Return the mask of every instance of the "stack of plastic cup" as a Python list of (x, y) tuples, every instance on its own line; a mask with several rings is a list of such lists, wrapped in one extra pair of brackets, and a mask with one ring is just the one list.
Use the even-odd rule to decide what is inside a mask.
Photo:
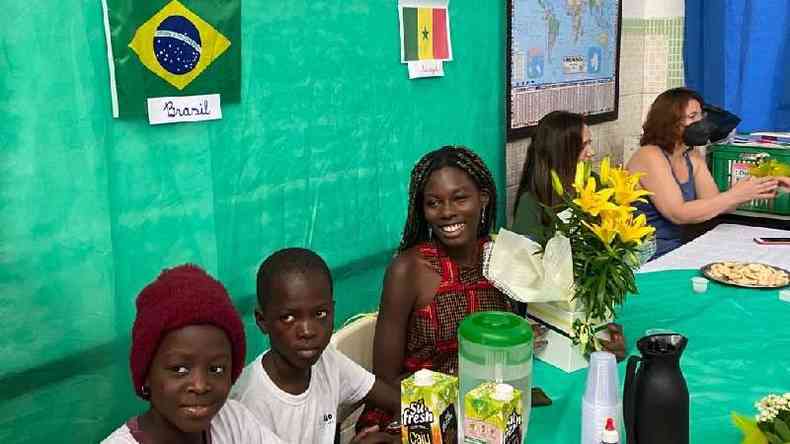
[(582, 417), (581, 444), (600, 444), (607, 416), (615, 419), (617, 428), (622, 436), (622, 404), (619, 394), (619, 380), (617, 364), (614, 354), (607, 352), (593, 352), (590, 356), (585, 392), (582, 401)]

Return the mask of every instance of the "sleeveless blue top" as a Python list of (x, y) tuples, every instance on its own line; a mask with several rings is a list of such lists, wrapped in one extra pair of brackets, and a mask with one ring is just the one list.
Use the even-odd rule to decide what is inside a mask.
[[(636, 203), (637, 211), (645, 214), (648, 224), (655, 227), (656, 247), (656, 254), (650, 259), (655, 259), (677, 248), (682, 245), (682, 233), (681, 226), (672, 222), (661, 214), (652, 202), (648, 198), (648, 203)], [(697, 196), (693, 176), (693, 166), (687, 150), (683, 155), (688, 169), (688, 180), (684, 183), (680, 182), (671, 166), (670, 157), (662, 150), (661, 150), (668, 162), (670, 162), (670, 169), (674, 178), (680, 189), (685, 202), (696, 200)]]

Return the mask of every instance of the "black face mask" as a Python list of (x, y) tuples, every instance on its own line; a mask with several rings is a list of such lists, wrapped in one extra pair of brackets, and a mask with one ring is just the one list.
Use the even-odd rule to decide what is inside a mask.
[(702, 108), (706, 115), (703, 119), (690, 125), (684, 129), (683, 136), (684, 143), (689, 146), (701, 146), (706, 145), (709, 141), (714, 143), (724, 139), (734, 130), (741, 121), (739, 117), (723, 109), (710, 105), (706, 105)]
[(707, 144), (711, 137), (711, 133), (713, 129), (713, 125), (705, 117), (704, 119), (693, 123), (685, 128), (683, 134), (683, 142), (689, 146), (703, 146)]

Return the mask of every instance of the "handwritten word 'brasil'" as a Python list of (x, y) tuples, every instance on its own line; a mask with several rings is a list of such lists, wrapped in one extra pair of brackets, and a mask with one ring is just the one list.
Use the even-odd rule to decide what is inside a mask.
[(176, 107), (172, 101), (166, 101), (162, 110), (166, 112), (168, 117), (194, 116), (205, 115), (211, 115), (211, 111), (209, 108), (208, 100), (204, 100), (197, 107), (193, 106)]

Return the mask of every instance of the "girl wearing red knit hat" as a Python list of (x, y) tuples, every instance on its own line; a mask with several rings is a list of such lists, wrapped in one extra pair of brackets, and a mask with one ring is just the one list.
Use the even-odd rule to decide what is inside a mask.
[(197, 266), (183, 265), (165, 271), (141, 291), (136, 300), (137, 314), (132, 331), (130, 366), (135, 390), (138, 396), (150, 402), (150, 408), (144, 414), (131, 418), (104, 440), (102, 444), (194, 443), (199, 444), (283, 443), (280, 439), (264, 426), (240, 403), (227, 399), (231, 386), (239, 376), (245, 361), (245, 341), (243, 325), (223, 285)]

